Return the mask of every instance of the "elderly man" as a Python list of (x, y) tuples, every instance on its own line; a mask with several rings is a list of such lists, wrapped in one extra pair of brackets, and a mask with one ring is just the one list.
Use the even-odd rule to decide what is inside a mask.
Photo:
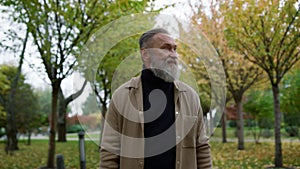
[(138, 169), (142, 168), (147, 169), (201, 169), (212, 168), (209, 142), (205, 132), (205, 128), (203, 120), (203, 115), (198, 95), (193, 89), (184, 83), (178, 80), (180, 72), (178, 65), (178, 55), (176, 51), (177, 46), (175, 41), (166, 30), (159, 28), (147, 31), (139, 39), (141, 57), (143, 62), (143, 70), (140, 77), (136, 77), (124, 84), (116, 90), (112, 97), (106, 117), (101, 143), (100, 156), (100, 169)]

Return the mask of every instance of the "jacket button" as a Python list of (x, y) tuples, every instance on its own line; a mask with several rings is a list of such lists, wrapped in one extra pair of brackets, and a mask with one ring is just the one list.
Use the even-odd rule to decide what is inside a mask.
[(178, 159), (176, 163), (177, 163), (178, 166), (180, 163), (180, 161)]
[(141, 161), (140, 160), (139, 164), (142, 168), (143, 166), (143, 162)]
[(177, 111), (174, 113), (177, 115), (180, 113)]
[(181, 137), (179, 136), (178, 136), (176, 137), (178, 141)]

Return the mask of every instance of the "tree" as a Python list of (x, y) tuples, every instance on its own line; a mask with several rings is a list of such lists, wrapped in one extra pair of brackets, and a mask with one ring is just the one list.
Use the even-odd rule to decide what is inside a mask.
[[(254, 89), (256, 90), (252, 90), (248, 93), (246, 97), (246, 101), (244, 105), (245, 111), (249, 113), (254, 119), (254, 120), (250, 125), (251, 130), (252, 128), (252, 133), (256, 143), (259, 143), (259, 139), (261, 135), (261, 129), (265, 129), (268, 131), (272, 128), (272, 124), (274, 124), (274, 117), (273, 112), (274, 112), (272, 104), (273, 104), (272, 99), (272, 93), (269, 88), (269, 90), (262, 90)], [(256, 128), (258, 125), (259, 129), (258, 133), (257, 134)]]
[[(20, 76), (17, 87), (15, 91), (14, 102), (14, 118), (16, 130), (16, 134), (19, 133), (31, 133), (32, 129), (39, 127), (41, 123), (40, 124), (41, 120), (41, 115), (38, 103), (37, 102), (37, 98), (33, 91), (32, 87), (29, 84), (25, 83), (25, 79), (24, 75), (20, 74)], [(6, 79), (11, 83), (13, 83), (15, 77), (19, 69), (13, 66), (5, 65), (1, 65), (0, 70), (1, 74), (5, 75)], [(1, 90), (3, 101), (1, 104), (1, 107), (4, 107), (5, 112), (4, 110), (5, 115), (9, 113), (7, 113), (7, 108), (11, 103), (9, 102), (11, 89), (10, 88), (5, 90)], [(17, 138), (16, 141), (18, 141)]]
[[(51, 83), (52, 91), (52, 101), (50, 121), (50, 125), (49, 146), (48, 153), (47, 168), (54, 168), (55, 143), (57, 112), (57, 107), (59, 91), (62, 81), (73, 72), (73, 68), (76, 64), (76, 60), (75, 56), (83, 42), (88, 38), (96, 24), (97, 13), (96, 8), (100, 8), (96, 3), (96, 1), (90, 1), (86, 3), (80, 1), (73, 4), (68, 1), (53, 1), (49, 0), (44, 2), (34, 1), (30, 3), (22, 1), (18, 2), (22, 8), (24, 18), (20, 21), (28, 25), (30, 32), (33, 38), (34, 43), (37, 48), (48, 77)], [(84, 8), (90, 8), (90, 11)]]
[(17, 51), (21, 46), (21, 52), (19, 56), (20, 57), (19, 62), (18, 68), (14, 78), (13, 77), (13, 81), (11, 81), (10, 86), (9, 98), (7, 103), (5, 109), (7, 113), (6, 118), (6, 130), (7, 138), (6, 147), (5, 149), (7, 153), (11, 153), (15, 150), (18, 150), (17, 132), (17, 128), (15, 118), (16, 111), (15, 108), (15, 96), (19, 81), (21, 74), (23, 63), (24, 57), (28, 39), (29, 33), (28, 29), (26, 29), (25, 38), (19, 37), (19, 35), (12, 30), (10, 30), (11, 34), (7, 36), (10, 39), (17, 40), (22, 42), (21, 45), (16, 45), (12, 47), (0, 43), (0, 46), (5, 48), (6, 52), (9, 49), (13, 51), (16, 55), (18, 53)]
[(227, 89), (228, 89), (237, 106), (238, 121), (237, 125), (238, 139), (238, 149), (243, 151), (244, 147), (244, 118), (242, 113), (243, 105), (242, 101), (244, 93), (256, 82), (257, 82), (261, 79), (262, 71), (256, 66), (249, 61), (245, 60), (244, 56), (235, 52), (228, 46), (224, 31), (226, 27), (224, 21), (224, 16), (220, 13), (219, 9), (221, 4), (216, 1), (211, 1), (211, 4), (209, 6), (209, 13), (205, 12), (206, 8), (202, 3), (196, 12), (195, 11), (192, 17), (192, 21), (197, 24), (198, 24), (200, 28), (208, 38), (216, 50), (218, 54), (222, 61), (224, 68), (226, 76)]
[[(227, 115), (226, 107), (225, 107), (224, 111), (222, 115), (221, 121), (222, 131), (222, 141), (223, 143), (227, 143), (227, 119), (226, 115)], [(227, 94), (225, 106), (229, 105), (227, 104), (231, 101), (232, 97), (230, 94)]]
[(230, 55), (226, 55), (222, 55), (227, 57), (229, 58), (222, 58), (223, 63), (225, 70), (226, 76), (226, 80), (228, 89), (232, 96), (234, 101), (237, 106), (237, 110), (238, 120), (237, 125), (238, 145), (238, 149), (243, 151), (244, 147), (244, 126), (243, 103), (243, 98), (245, 93), (251, 86), (259, 81), (262, 77), (262, 75), (259, 69), (251, 64), (245, 60), (244, 60), (243, 56), (238, 55), (234, 56), (235, 54)]
[(300, 50), (299, 46), (300, 42), (300, 29), (300, 5), (296, 0), (279, 1), (265, 0), (255, 1), (251, 0), (241, 1), (236, 0), (230, 1), (226, 0), (222, 8), (226, 23), (226, 31), (229, 44), (242, 54), (250, 61), (261, 68), (268, 76), (272, 87), (274, 104), (274, 114), (275, 120), (274, 125), (275, 129), (275, 167), (283, 167), (282, 157), (281, 130), (281, 122), (282, 114), (280, 110), (279, 85), (284, 76), (296, 63), (300, 57)]
[(21, 74), (22, 64), (23, 66), (24, 55), (26, 47), (28, 35), (28, 30), (24, 41), (24, 46), (22, 52), (20, 56), (19, 65), (17, 71), (13, 80), (11, 83), (11, 87), (10, 89), (8, 103), (6, 107), (7, 113), (7, 125), (6, 129), (7, 137), (7, 142), (5, 150), (8, 152), (11, 152), (20, 148), (18, 148), (17, 134), (17, 128), (15, 120), (15, 113), (16, 115), (15, 107), (16, 103), (15, 102), (15, 95), (17, 88), (18, 82)]
[(10, 83), (5, 74), (1, 71), (0, 72), (0, 128), (6, 128), (6, 123), (7, 119), (5, 110), (4, 105), (5, 101), (4, 100), (6, 94), (10, 87)]
[(18, 68), (14, 78), (13, 77), (13, 81), (11, 83), (9, 95), (8, 103), (5, 107), (5, 108), (7, 112), (7, 125), (6, 129), (7, 139), (6, 147), (5, 149), (7, 153), (16, 150), (18, 150), (17, 132), (17, 128), (15, 120), (15, 113), (16, 115), (15, 106), (15, 95), (20, 77), (23, 63), (25, 51), (27, 43), (29, 33), (27, 29), (23, 45), (23, 47), (20, 56)]
[(43, 114), (41, 111), (40, 105), (38, 103), (38, 98), (36, 94), (32, 88), (29, 84), (25, 84), (21, 86), (17, 89), (19, 90), (15, 97), (16, 102), (15, 107), (16, 111), (17, 109), (16, 118), (18, 133), (23, 134), (27, 134), (28, 138), (27, 144), (30, 145), (31, 140), (31, 136), (33, 129), (37, 129), (37, 128), (42, 126), (43, 120)]
[(299, 130), (300, 126), (300, 121), (299, 123), (300, 115), (300, 69), (298, 68), (297, 68), (292, 71), (284, 78), (282, 86), (282, 94), (284, 94), (280, 97), (282, 98), (281, 106), (284, 116), (284, 126), (287, 133), (291, 136), (297, 136), (300, 138)]

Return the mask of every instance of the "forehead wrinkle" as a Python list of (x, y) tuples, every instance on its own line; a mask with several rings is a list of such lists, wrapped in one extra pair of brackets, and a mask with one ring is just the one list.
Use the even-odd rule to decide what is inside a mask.
[(166, 45), (177, 46), (174, 39), (169, 35), (167, 34), (159, 33), (155, 35), (151, 38), (152, 45), (152, 47), (155, 41), (160, 44), (158, 45), (161, 46), (168, 44)]

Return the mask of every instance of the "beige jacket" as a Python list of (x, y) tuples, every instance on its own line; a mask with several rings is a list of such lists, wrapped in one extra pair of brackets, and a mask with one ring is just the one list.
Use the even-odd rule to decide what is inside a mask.
[[(105, 120), (106, 120), (104, 127), (101, 143), (100, 156), (100, 169), (142, 169), (144, 165), (144, 140), (143, 136), (144, 132), (143, 127), (143, 102), (141, 81), (140, 77), (135, 77), (117, 89), (113, 95), (109, 107)], [(203, 120), (203, 115), (198, 95), (191, 87), (179, 81), (174, 82), (175, 115), (176, 119), (175, 123), (176, 127), (176, 169), (205, 169), (212, 168), (209, 140), (205, 132), (205, 128)]]

